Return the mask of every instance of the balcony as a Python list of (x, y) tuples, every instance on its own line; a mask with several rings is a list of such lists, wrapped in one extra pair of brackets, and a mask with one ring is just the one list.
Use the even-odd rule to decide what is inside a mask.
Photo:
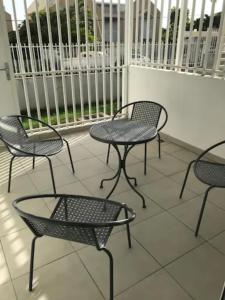
[[(178, 197), (188, 162), (196, 157), (195, 153), (170, 142), (163, 142), (162, 147), (162, 159), (157, 158), (157, 146), (154, 142), (149, 146), (147, 175), (143, 176), (143, 146), (137, 146), (130, 154), (128, 165), (128, 173), (138, 178), (138, 188), (146, 197), (147, 209), (143, 209), (140, 200), (130, 189), (126, 182), (122, 179), (112, 198), (126, 203), (136, 210), (137, 217), (131, 228), (133, 248), (129, 250), (125, 238), (126, 230), (114, 231), (108, 246), (115, 256), (115, 287), (116, 299), (174, 299), (218, 299), (224, 279), (225, 252), (224, 245), (225, 215), (224, 190), (214, 190), (210, 195), (202, 225), (199, 238), (194, 238), (194, 231), (202, 197), (206, 187), (191, 175), (183, 200)], [(43, 238), (38, 241), (35, 266), (33, 299), (108, 299), (108, 261), (92, 247), (50, 238)], [(8, 169), (8, 158), (6, 152), (1, 152), (1, 165), (6, 167), (1, 171), (1, 216), (0, 220), (1, 248), (1, 284), (0, 289), (5, 299), (31, 299), (27, 290), (30, 252), (30, 245), (32, 234), (11, 207), (12, 200), (21, 195), (48, 192), (52, 192), (52, 187), (47, 163), (41, 160), (37, 162), (36, 170), (32, 172), (32, 160), (18, 158), (13, 176), (11, 194), (6, 193), (6, 184)], [(99, 189), (100, 178), (112, 175), (117, 163), (114, 154), (111, 155), (110, 163), (107, 167), (105, 163), (107, 147), (91, 139), (87, 131), (68, 136), (72, 151), (76, 172), (75, 176), (71, 175), (67, 153), (62, 152), (53, 160), (58, 192), (105, 197), (112, 183), (107, 184), (103, 190)], [(50, 201), (44, 200), (35, 204), (28, 210), (37, 214), (41, 213), (47, 216), (50, 212), (48, 208), (53, 205), (54, 199)]]
[[(63, 151), (52, 159), (58, 193), (63, 193), (94, 196), (105, 198), (112, 185), (111, 181), (99, 190), (99, 185), (101, 178), (113, 176), (118, 164), (116, 153), (112, 151), (108, 166), (106, 162), (107, 146), (90, 138), (88, 129), (90, 125), (111, 119), (114, 110), (124, 104), (137, 100), (154, 100), (167, 107), (169, 119), (163, 131), (162, 158), (158, 158), (156, 141), (148, 144), (147, 176), (143, 171), (143, 145), (134, 147), (129, 154), (127, 168), (130, 176), (137, 176), (138, 190), (145, 195), (147, 208), (143, 209), (139, 198), (122, 178), (111, 198), (125, 203), (136, 211), (137, 217), (131, 225), (132, 248), (128, 250), (125, 228), (115, 229), (107, 245), (114, 255), (115, 273), (115, 300), (122, 300), (214, 300), (219, 300), (225, 278), (225, 190), (215, 188), (209, 195), (198, 239), (193, 235), (206, 186), (198, 181), (191, 172), (183, 198), (179, 199), (182, 182), (189, 162), (197, 157), (202, 150), (224, 138), (224, 97), (225, 93), (224, 72), (225, 1), (218, 4), (207, 0), (212, 15), (216, 15), (218, 6), (221, 12), (219, 27), (214, 32), (212, 16), (205, 31), (201, 24), (198, 31), (194, 30), (194, 1), (172, 1), (139, 1), (128, 3), (119, 5), (95, 3), (93, 7), (84, 1), (83, 23), (87, 23), (85, 16), (88, 10), (100, 17), (91, 24), (99, 42), (81, 43), (64, 42), (58, 36), (58, 44), (30, 43), (29, 23), (26, 27), (28, 41), (27, 45), (16, 44), (8, 46), (5, 35), (0, 30), (0, 63), (2, 57), (9, 62), (11, 81), (7, 80), (5, 74), (0, 72), (1, 102), (2, 115), (22, 112), (45, 120), (63, 133), (70, 143), (76, 175), (71, 174), (67, 152)], [(35, 258), (34, 289), (30, 294), (28, 290), (28, 279), (30, 256), (30, 246), (33, 235), (12, 208), (12, 201), (20, 196), (52, 192), (48, 163), (40, 158), (33, 171), (31, 159), (15, 159), (11, 193), (7, 193), (9, 156), (4, 147), (0, 147), (0, 294), (3, 300), (24, 300), (28, 299), (43, 300), (104, 300), (108, 299), (108, 262), (103, 253), (98, 253), (93, 247), (46, 237), (38, 240)], [(54, 204), (54, 199), (43, 199), (26, 208), (31, 212), (48, 216)], [(35, 135), (46, 134), (46, 129), (31, 122), (26, 124), (28, 132)], [(52, 8), (44, 7), (47, 16), (55, 12), (55, 18), (61, 9), (56, 0)], [(225, 160), (224, 148), (211, 153), (210, 159)], [(175, 18), (172, 36), (164, 19), (169, 22), (173, 6)], [(189, 12), (189, 28), (185, 27), (188, 2), (193, 3)], [(65, 0), (63, 8), (68, 19), (69, 0)], [(112, 33), (120, 19), (123, 30)], [(34, 0), (33, 12), (37, 16), (41, 15)], [(28, 10), (25, 14), (25, 24), (33, 13)], [(3, 9), (0, 1), (0, 26), (2, 21)], [(14, 5), (14, 23), (17, 23), (15, 0)], [(102, 18), (108, 24), (106, 28), (101, 24)], [(197, 17), (203, 8), (203, 0)], [(60, 28), (58, 19), (55, 27)]]

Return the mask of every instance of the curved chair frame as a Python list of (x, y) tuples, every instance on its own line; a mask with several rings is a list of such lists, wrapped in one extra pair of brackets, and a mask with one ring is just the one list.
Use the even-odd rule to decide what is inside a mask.
[[(134, 106), (133, 107), (131, 115), (131, 119), (134, 112), (135, 106), (135, 104), (145, 103), (149, 103), (157, 105), (159, 108), (160, 106), (160, 110), (157, 122), (156, 127), (158, 126), (158, 122), (159, 122), (162, 111), (165, 113), (165, 119), (161, 126), (158, 128), (157, 128), (158, 134), (157, 133), (158, 139), (158, 155), (160, 159), (161, 157), (161, 141), (160, 132), (167, 122), (168, 118), (168, 114), (165, 108), (160, 104), (156, 102), (152, 101), (149, 101), (144, 100), (140, 101), (136, 101), (125, 105), (115, 112), (112, 118), (112, 122), (122, 111), (123, 110), (129, 108), (130, 106)], [(147, 170), (147, 143), (145, 143), (144, 154), (144, 173), (146, 176)], [(107, 155), (106, 162), (108, 165), (110, 152), (111, 145), (109, 145)]]
[[(203, 198), (203, 202), (201, 208), (197, 224), (195, 232), (195, 236), (197, 237), (201, 223), (205, 207), (209, 191), (214, 188), (216, 187), (219, 188), (225, 188), (225, 186), (217, 185), (210, 185), (199, 177), (196, 171), (197, 166), (200, 161), (205, 161), (201, 159), (209, 152), (217, 147), (222, 146), (220, 145), (225, 144), (225, 140), (223, 140), (211, 146), (204, 151), (198, 156), (196, 160), (191, 161), (188, 166), (185, 176), (179, 198), (183, 198), (182, 197), (189, 173), (192, 165), (193, 165), (193, 168), (195, 175), (200, 181), (209, 186), (206, 190)], [(223, 165), (225, 166), (224, 164), (212, 162), (212, 163), (207, 161), (208, 164), (219, 165)]]
[[(74, 174), (75, 172), (72, 157), (68, 141), (66, 139), (62, 138), (60, 134), (57, 131), (57, 130), (45, 122), (36, 118), (31, 117), (23, 115), (12, 115), (8, 116), (5, 116), (8, 118), (14, 118), (18, 119), (24, 134), (27, 139), (29, 138), (26, 131), (25, 130), (20, 119), (26, 119), (34, 121), (39, 123), (43, 125), (49, 129), (56, 134), (57, 138), (51, 139), (48, 141), (60, 140), (61, 142), (61, 148), (57, 151), (49, 153), (51, 154), (45, 155), (37, 154), (33, 152), (29, 152), (21, 149), (17, 147), (12, 143), (7, 142), (1, 135), (1, 132), (0, 134), (0, 138), (12, 156), (11, 160), (10, 161), (9, 173), (8, 184), (8, 192), (10, 192), (11, 185), (12, 165), (15, 158), (19, 156), (20, 157), (31, 157), (33, 158), (32, 167), (34, 170), (35, 166), (35, 157), (43, 157), (47, 159), (49, 164), (50, 171), (52, 182), (54, 193), (56, 193), (56, 190), (54, 177), (51, 159), (50, 160), (50, 156), (56, 155), (58, 153), (62, 150), (63, 144), (65, 141), (67, 148), (69, 157), (71, 165), (72, 171)], [(13, 153), (11, 149), (12, 149), (16, 151), (21, 154), (19, 155), (15, 155), (17, 154)], [(5, 117), (3, 117), (1, 117), (0, 120)]]
[[(85, 196), (62, 194), (44, 194), (40, 195), (34, 195), (21, 197), (13, 201), (13, 206), (17, 212), (27, 225), (33, 233), (35, 235), (32, 241), (31, 246), (30, 272), (29, 277), (29, 291), (32, 291), (33, 287), (33, 277), (34, 261), (35, 243), (37, 239), (45, 235), (48, 236), (53, 236), (50, 234), (48, 234), (48, 227), (53, 225), (57, 226), (59, 225), (63, 227), (66, 233), (66, 228), (71, 229), (71, 227), (78, 228), (84, 228), (91, 229), (93, 234), (95, 237), (96, 247), (98, 251), (104, 251), (107, 255), (109, 259), (110, 288), (110, 295), (109, 299), (112, 300), (114, 299), (114, 284), (113, 275), (114, 271), (113, 262), (113, 257), (111, 252), (106, 248), (106, 244), (100, 244), (97, 238), (95, 229), (100, 228), (112, 228), (116, 226), (126, 225), (127, 232), (128, 244), (129, 248), (131, 248), (131, 237), (130, 232), (129, 223), (135, 219), (136, 215), (134, 211), (130, 208), (128, 208), (126, 204), (122, 204), (115, 201)], [(56, 198), (60, 197), (59, 202), (61, 198), (70, 197), (75, 199), (77, 197), (92, 201), (96, 200), (104, 203), (103, 205), (107, 211), (107, 204), (114, 204), (119, 207), (119, 215), (123, 208), (125, 215), (125, 219), (113, 221), (105, 222), (98, 222), (94, 223), (86, 222), (74, 222), (51, 219), (52, 215), (53, 217), (54, 211), (50, 218), (42, 217), (38, 216), (25, 212), (18, 207), (18, 203), (25, 201), (38, 198), (52, 198), (52, 197)], [(44, 222), (49, 225), (45, 227), (46, 232), (44, 234), (39, 232), (31, 222)], [(66, 240), (65, 236), (62, 238)], [(76, 242), (76, 239), (72, 240)], [(56, 235), (53, 237), (57, 237)]]

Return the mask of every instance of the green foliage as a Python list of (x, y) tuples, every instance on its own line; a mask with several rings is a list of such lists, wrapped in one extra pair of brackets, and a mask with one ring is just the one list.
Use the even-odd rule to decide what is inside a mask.
[[(40, 23), (42, 38), (44, 44), (49, 44), (49, 37), (48, 33), (46, 12), (42, 10), (39, 14)], [(66, 8), (60, 10), (61, 31), (62, 37), (62, 41), (64, 44), (68, 43), (68, 33), (66, 13)], [(52, 39), (53, 43), (59, 44), (59, 39), (57, 23), (57, 16), (56, 11), (51, 11), (50, 14), (51, 25)], [(38, 36), (36, 14), (32, 13), (30, 16), (29, 21), (32, 43), (37, 44), (39, 43)], [(85, 33), (84, 10), (83, 1), (80, 0), (78, 5), (80, 26), (80, 34), (81, 42), (85, 44)], [(76, 43), (77, 41), (76, 21), (75, 10), (74, 6), (71, 6), (69, 10), (70, 17), (71, 33), (71, 37), (72, 43)], [(20, 39), (22, 44), (28, 44), (28, 41), (26, 25), (25, 19), (19, 27)], [(90, 11), (87, 12), (88, 22), (88, 38), (89, 42), (92, 42), (94, 38), (93, 33), (93, 25), (92, 16)], [(9, 40), (11, 44), (17, 44), (15, 31), (9, 32)]]
[[(170, 20), (169, 35), (169, 43), (172, 43), (173, 39), (173, 34), (175, 23), (175, 17), (176, 9), (174, 6), (171, 10)], [(213, 22), (213, 28), (217, 28), (218, 29), (220, 24), (221, 12), (215, 14)], [(205, 31), (208, 29), (210, 20), (210, 16), (206, 14), (204, 17), (203, 22), (203, 31)], [(199, 28), (200, 18), (198, 18), (194, 20), (193, 30), (194, 29), (198, 30)], [(189, 10), (187, 10), (187, 15), (186, 28), (187, 32), (190, 28), (190, 23)], [(163, 29), (162, 38), (162, 39), (165, 43), (166, 35), (166, 29)], [(178, 31), (178, 27), (177, 25), (177, 30), (175, 34), (175, 42), (177, 41)], [(176, 24), (179, 24), (180, 14), (180, 8), (178, 11), (178, 23)]]
[[(216, 13), (213, 20), (213, 28), (214, 28), (218, 29), (220, 25), (221, 13), (221, 12), (217, 13)], [(206, 31), (208, 29), (210, 21), (210, 16), (206, 14), (205, 15), (203, 21), (203, 31)], [(198, 19), (194, 20), (194, 29), (198, 30), (199, 29), (200, 19), (201, 18), (196, 18)]]
[[(172, 43), (173, 41), (173, 35), (175, 24), (176, 9), (174, 6), (171, 10), (170, 18), (169, 37), (169, 43)], [(179, 26), (180, 14), (180, 9), (178, 9), (178, 14), (177, 29), (175, 35), (175, 43), (177, 40)], [(189, 10), (187, 10), (187, 17), (186, 26), (186, 30), (189, 30), (190, 25)], [(164, 29), (163, 32), (162, 37), (162, 39), (165, 43), (166, 35), (166, 29)]]

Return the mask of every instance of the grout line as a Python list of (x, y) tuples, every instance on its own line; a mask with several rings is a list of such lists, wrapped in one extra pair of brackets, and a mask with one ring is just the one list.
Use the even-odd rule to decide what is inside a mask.
[(106, 300), (105, 296), (104, 295), (96, 281), (95, 281), (93, 276), (91, 274), (86, 265), (83, 261), (82, 258), (81, 258), (79, 253), (77, 253), (77, 255), (80, 261), (84, 268), (87, 272), (94, 284), (102, 296), (104, 300), (105, 299)]

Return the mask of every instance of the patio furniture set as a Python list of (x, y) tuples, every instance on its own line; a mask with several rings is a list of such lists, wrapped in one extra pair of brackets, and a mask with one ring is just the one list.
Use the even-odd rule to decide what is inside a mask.
[[(142, 200), (143, 208), (147, 208), (144, 197), (136, 188), (137, 179), (128, 175), (126, 167), (126, 161), (129, 153), (137, 144), (144, 144), (144, 175), (147, 171), (147, 143), (158, 137), (158, 147), (159, 159), (161, 155), (161, 142), (160, 131), (166, 124), (168, 117), (166, 109), (158, 103), (147, 101), (137, 101), (124, 106), (115, 113), (111, 121), (95, 124), (90, 129), (90, 136), (100, 142), (108, 144), (108, 151), (106, 160), (108, 164), (111, 146), (115, 149), (118, 156), (118, 168), (114, 176), (110, 178), (102, 179), (100, 185), (102, 189), (105, 181), (116, 180), (105, 199), (76, 195), (57, 194), (51, 158), (62, 150), (65, 142), (68, 153), (73, 174), (74, 166), (68, 141), (62, 137), (53, 127), (37, 119), (20, 115), (0, 117), (0, 138), (12, 156), (10, 160), (8, 186), (8, 191), (10, 193), (13, 162), (16, 157), (31, 157), (33, 162), (32, 167), (35, 168), (35, 158), (39, 157), (46, 158), (49, 165), (54, 194), (48, 194), (25, 196), (15, 200), (12, 204), (34, 235), (31, 247), (29, 290), (32, 291), (35, 243), (37, 239), (43, 236), (49, 236), (94, 246), (100, 251), (104, 251), (109, 258), (110, 266), (110, 300), (113, 300), (113, 257), (111, 253), (106, 247), (107, 242), (114, 226), (126, 225), (128, 244), (131, 248), (131, 240), (129, 224), (135, 219), (135, 212), (124, 204), (109, 199), (118, 184), (122, 171), (129, 186)], [(225, 143), (223, 141), (210, 147), (189, 164), (180, 195), (182, 197), (190, 169), (193, 164), (195, 176), (201, 181), (208, 185), (203, 201), (195, 233), (197, 237), (209, 191), (216, 187), (225, 188), (225, 165), (209, 161), (202, 158), (212, 149)], [(51, 216), (47, 218), (31, 214), (20, 207), (20, 203), (34, 199), (47, 198), (55, 198), (56, 204)], [(38, 122), (42, 126), (47, 127), (52, 134), (50, 138), (38, 141), (29, 136), (23, 126), (23, 122), (26, 118), (29, 122)], [(124, 218), (118, 218), (123, 210)]]

